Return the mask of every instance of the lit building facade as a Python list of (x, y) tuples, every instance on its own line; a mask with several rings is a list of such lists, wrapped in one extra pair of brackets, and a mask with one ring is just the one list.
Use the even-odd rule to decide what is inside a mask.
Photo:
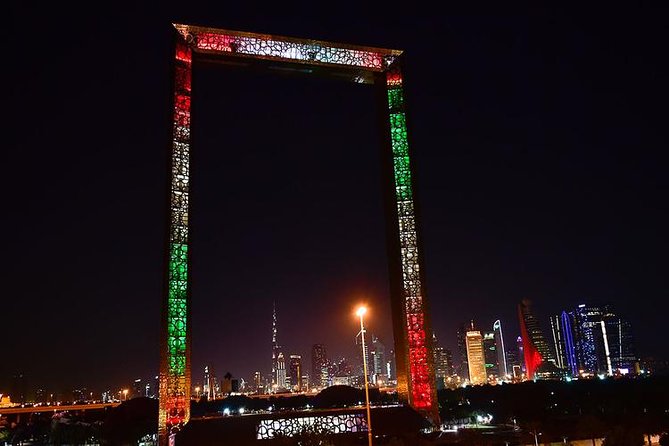
[(302, 389), (302, 357), (299, 355), (290, 355), (289, 360), (289, 367), (288, 380), (290, 389), (299, 393)]
[(561, 354), (563, 367), (573, 376), (581, 374), (625, 374), (633, 372), (637, 361), (630, 324), (624, 319), (615, 313), (610, 306), (595, 306), (582, 304), (570, 312), (564, 311), (559, 315), (551, 318), (551, 324), (556, 345), (555, 349), (556, 353)]
[[(272, 327), (272, 355), (271, 384), (271, 389), (274, 391), (279, 388), (283, 389), (286, 388), (286, 382), (285, 359), (278, 341), (277, 312), (276, 301), (273, 302)], [(283, 362), (280, 370), (279, 361)]]
[(472, 385), (483, 384), (487, 383), (484, 349), (483, 344), (483, 337), (480, 331), (476, 330), (469, 330), (466, 334), (466, 339), (467, 357), (469, 373), (469, 380)]
[(372, 371), (371, 381), (375, 384), (386, 383), (388, 378), (386, 363), (386, 352), (385, 345), (381, 342), (377, 336), (372, 335), (372, 339), (370, 355), (371, 373)]
[(574, 314), (563, 311), (560, 316), (560, 328), (562, 337), (564, 357), (564, 366), (572, 376), (577, 376), (579, 372), (579, 364), (576, 347), (574, 325)]
[[(576, 353), (578, 360), (578, 365), (579, 371), (583, 371), (587, 373), (596, 374), (601, 370), (603, 365), (598, 357), (597, 346), (599, 340), (597, 334), (598, 330), (601, 334), (601, 326), (602, 310), (600, 307), (581, 304), (574, 310), (573, 315), (576, 338)], [(601, 346), (600, 350), (604, 348), (602, 343)]]
[(567, 363), (564, 346), (564, 337), (563, 330), (561, 324), (561, 315), (554, 315), (550, 317), (551, 333), (555, 350), (556, 366), (562, 369), (566, 368), (566, 363)]
[(484, 358), (485, 360), (486, 374), (488, 378), (494, 377), (498, 377), (499, 375), (498, 358), (494, 332), (490, 331), (482, 332), (483, 338)]
[(313, 386), (322, 388), (327, 387), (329, 382), (328, 361), (326, 349), (323, 344), (314, 344), (312, 347), (311, 356), (312, 362), (311, 377)]
[(533, 313), (531, 307), (531, 301), (525, 298), (518, 306), (519, 323), (520, 325), (526, 375), (528, 379), (533, 379), (538, 368), (543, 362), (550, 362), (555, 363), (554, 354), (545, 337), (537, 319)]
[(277, 356), (276, 365), (276, 382), (273, 386), (276, 390), (281, 389), (287, 389), (287, 380), (286, 365), (284, 355), (282, 352), (279, 352)]
[(449, 375), (448, 370), (448, 360), (445, 349), (439, 345), (435, 334), (433, 334), (433, 353), (434, 357), (435, 377), (437, 381), (437, 387), (440, 389), (445, 387), (446, 379)]
[(468, 330), (464, 324), (459, 324), (457, 331), (457, 351), (459, 362), (458, 374), (463, 381), (469, 379), (468, 357), (467, 350), (466, 335)]
[(496, 320), (493, 325), (493, 329), (496, 349), (497, 356), (498, 372), (500, 377), (505, 377), (509, 375), (509, 371), (507, 367), (507, 360), (506, 349), (504, 343), (504, 337), (503, 337), (501, 321), (500, 320)]

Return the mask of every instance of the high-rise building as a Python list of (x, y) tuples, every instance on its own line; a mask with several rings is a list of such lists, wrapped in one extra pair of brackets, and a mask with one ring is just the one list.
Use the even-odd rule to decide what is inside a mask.
[(436, 335), (433, 332), (433, 351), (434, 359), (435, 377), (437, 381), (437, 388), (440, 389), (444, 388), (445, 386), (446, 379), (449, 375), (447, 370), (448, 366), (448, 362), (447, 358), (446, 353), (443, 347), (439, 345)]
[(556, 345), (555, 353), (562, 354), (562, 365), (574, 376), (580, 373), (597, 374), (630, 373), (634, 368), (636, 357), (629, 323), (614, 312), (610, 306), (595, 306), (582, 304), (570, 312), (563, 311), (559, 317), (555, 316), (550, 319)]
[(574, 314), (563, 311), (560, 316), (560, 329), (563, 341), (564, 363), (564, 368), (574, 376), (577, 376), (579, 371), (579, 363), (577, 357), (577, 353), (575, 340), (574, 321)]
[(231, 374), (230, 372), (226, 372), (226, 373), (221, 381), (220, 390), (223, 395), (228, 395), (233, 391), (233, 387), (232, 383), (233, 379)]
[(556, 366), (562, 369), (566, 368), (567, 361), (564, 346), (564, 335), (561, 323), (561, 315), (551, 315), (550, 320), (551, 330), (556, 360)]
[(630, 323), (626, 320), (613, 314), (611, 317), (605, 317), (606, 327), (606, 331), (613, 370), (623, 374), (634, 372), (634, 365), (638, 362)]
[(377, 336), (372, 335), (372, 342), (370, 354), (372, 378), (372, 382), (376, 384), (380, 382), (386, 383), (387, 379), (387, 372), (385, 354), (385, 345), (379, 340)]
[(254, 389), (256, 394), (263, 394), (264, 390), (264, 384), (262, 380), (262, 374), (259, 370), (254, 372), (253, 381)]
[(469, 379), (468, 356), (467, 352), (466, 337), (467, 329), (465, 324), (460, 324), (457, 330), (457, 347), (458, 351), (459, 361), (458, 375), (464, 380)]
[(597, 353), (597, 331), (601, 331), (602, 308), (595, 306), (588, 306), (582, 303), (573, 312), (576, 340), (576, 355), (578, 359), (579, 367), (579, 371), (595, 374), (604, 368)]
[(209, 366), (205, 366), (204, 370), (203, 391), (203, 396), (210, 400), (214, 400), (217, 396), (217, 389), (218, 385), (216, 377), (213, 372), (213, 369)]
[(312, 368), (311, 372), (312, 384), (317, 387), (327, 387), (329, 381), (328, 366), (328, 362), (326, 350), (324, 344), (314, 344), (312, 347)]
[(301, 355), (290, 355), (289, 360), (289, 373), (288, 380), (290, 384), (290, 388), (294, 391), (299, 392), (302, 390), (302, 359)]
[[(285, 361), (283, 353), (281, 351), (281, 347), (278, 343), (277, 315), (276, 303), (274, 300), (273, 305), (272, 332), (272, 366), (271, 379), (272, 389), (275, 390), (278, 388), (285, 388), (286, 375), (285, 374)], [(279, 368), (279, 357), (283, 363), (283, 367), (282, 372)]]
[(287, 380), (286, 365), (284, 356), (283, 352), (279, 352), (277, 356), (276, 365), (276, 385), (278, 389), (287, 389)]
[(497, 352), (494, 331), (486, 331), (482, 332), (483, 340), (484, 358), (485, 362), (486, 374), (487, 377), (493, 376), (498, 377), (499, 375), (498, 358)]
[(389, 351), (387, 362), (386, 360), (386, 367), (387, 375), (389, 380), (395, 380), (397, 377), (396, 372), (396, 368), (395, 357), (394, 348)]
[(141, 397), (146, 396), (145, 393), (145, 387), (143, 383), (142, 382), (141, 378), (138, 378), (133, 381), (132, 390), (132, 397)]
[(505, 350), (504, 340), (502, 332), (501, 322), (500, 320), (496, 320), (493, 325), (494, 336), (495, 340), (499, 377), (506, 377), (509, 373), (507, 366), (506, 349)]
[(467, 364), (468, 362), (469, 376), (470, 383), (474, 385), (479, 384), (485, 384), (487, 381), (483, 341), (483, 337), (480, 331), (474, 329), (474, 325), (472, 321), (471, 330), (466, 332)]
[(553, 352), (545, 338), (538, 321), (531, 310), (531, 301), (525, 298), (518, 306), (519, 320), (523, 345), (526, 373), (528, 379), (533, 379), (537, 368), (544, 362), (550, 362), (555, 363)]

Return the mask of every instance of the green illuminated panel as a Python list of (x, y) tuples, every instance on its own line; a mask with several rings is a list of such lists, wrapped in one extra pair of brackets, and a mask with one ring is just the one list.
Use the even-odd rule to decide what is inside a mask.
[(186, 363), (186, 342), (187, 320), (187, 285), (188, 273), (187, 260), (188, 248), (187, 244), (171, 243), (170, 248), (169, 276), (168, 317), (168, 323), (167, 327), (168, 335), (168, 345), (169, 357), (168, 361), (169, 373), (180, 375), (185, 373)]
[[(405, 115), (402, 111), (401, 113), (390, 113), (391, 135), (391, 139), (393, 154), (394, 171), (396, 191), (398, 201), (406, 201), (412, 199), (411, 181), (411, 173), (409, 163), (407, 132)], [(401, 92), (401, 90), (390, 90), (389, 92)]]
[(392, 89), (388, 91), (388, 101), (390, 110), (395, 110), (402, 107), (404, 105), (404, 101), (401, 89)]

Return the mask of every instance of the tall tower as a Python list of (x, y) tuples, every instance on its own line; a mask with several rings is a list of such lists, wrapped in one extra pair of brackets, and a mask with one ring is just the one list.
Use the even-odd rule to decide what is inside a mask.
[(312, 384), (317, 387), (327, 387), (329, 379), (327, 354), (324, 344), (314, 344), (312, 347), (312, 363), (311, 376)]
[(302, 359), (301, 355), (297, 355), (291, 354), (289, 357), (289, 364), (288, 373), (287, 384), (289, 384), (292, 390), (298, 392), (302, 391), (302, 378), (303, 374), (302, 367)]
[(563, 329), (561, 325), (561, 315), (554, 315), (550, 317), (551, 330), (554, 346), (555, 347), (556, 363), (557, 367), (562, 368), (560, 369), (566, 368), (567, 361), (565, 356), (564, 343), (564, 336)]
[(483, 337), (481, 332), (474, 329), (473, 321), (470, 329), (466, 334), (466, 343), (470, 383), (474, 385), (479, 384), (485, 384), (487, 381), (485, 359), (483, 343)]
[[(272, 334), (272, 367), (271, 378), (272, 390), (274, 390), (278, 387), (285, 387), (285, 361), (282, 368), (284, 372), (280, 372), (279, 367), (279, 363), (280, 357), (283, 361), (283, 355), (280, 351), (281, 347), (278, 343), (277, 338), (277, 318), (276, 303), (274, 300), (273, 305)], [(282, 376), (282, 381), (279, 377), (280, 373)]]
[(460, 324), (457, 331), (457, 344), (459, 360), (460, 364), (459, 365), (458, 375), (464, 380), (469, 379), (469, 372), (467, 355), (466, 336), (467, 328), (466, 330), (465, 324)]
[(498, 366), (499, 376), (504, 377), (508, 375), (509, 373), (507, 366), (506, 354), (503, 337), (501, 324), (501, 320), (496, 320), (493, 325), (494, 336), (496, 348)]
[(385, 354), (385, 345), (379, 340), (377, 336), (372, 335), (371, 352), (370, 350), (371, 357), (369, 357), (371, 366), (372, 381), (377, 385), (379, 381), (385, 382), (387, 376)]
[[(574, 311), (574, 322), (576, 337), (576, 352), (580, 370), (591, 373), (596, 373), (600, 370), (601, 358), (598, 358), (597, 346), (598, 342), (601, 338), (601, 331), (602, 309), (596, 306), (588, 306), (582, 303)], [(600, 336), (597, 336), (597, 331), (599, 331)]]
[(528, 379), (533, 379), (536, 370), (541, 363), (545, 361), (550, 361), (555, 363), (553, 352), (550, 348), (543, 334), (538, 321), (531, 310), (531, 301), (525, 298), (518, 306), (518, 310), (524, 354), (526, 371)]
[(482, 331), (483, 340), (484, 356), (486, 371), (486, 377), (493, 375), (497, 377), (500, 376), (498, 362), (497, 348), (496, 345), (494, 331)]
[(574, 331), (574, 314), (563, 311), (560, 316), (561, 329), (564, 341), (564, 354), (565, 366), (573, 376), (577, 376), (579, 372), (579, 366), (577, 358), (577, 352)]

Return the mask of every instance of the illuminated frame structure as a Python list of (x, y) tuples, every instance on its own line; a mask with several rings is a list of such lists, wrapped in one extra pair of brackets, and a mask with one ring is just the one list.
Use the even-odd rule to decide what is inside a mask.
[(194, 61), (201, 61), (280, 70), (301, 75), (317, 74), (375, 86), (384, 109), (388, 111), (381, 121), (385, 140), (382, 149), (391, 302), (396, 358), (399, 398), (436, 422), (438, 415), (430, 329), (415, 204), (415, 183), (410, 156), (401, 65), (401, 51), (348, 45), (317, 41), (175, 24), (174, 84), (169, 194), (169, 221), (165, 297), (163, 302), (161, 328), (161, 360), (159, 380), (159, 435), (161, 444), (166, 444), (169, 435), (179, 430), (189, 419), (191, 380), (190, 355), (190, 258), (189, 241), (191, 126), (191, 77)]

